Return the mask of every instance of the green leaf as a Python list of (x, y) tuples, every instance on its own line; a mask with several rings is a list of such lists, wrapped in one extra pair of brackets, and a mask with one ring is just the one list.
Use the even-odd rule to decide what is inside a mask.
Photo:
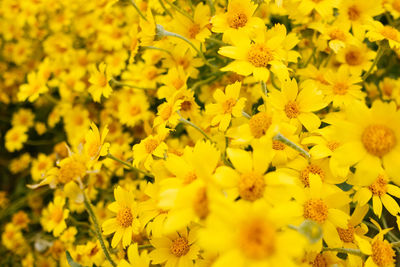
[(70, 251), (66, 251), (66, 256), (68, 263), (71, 267), (84, 267), (78, 263), (75, 262), (72, 258), (69, 252)]

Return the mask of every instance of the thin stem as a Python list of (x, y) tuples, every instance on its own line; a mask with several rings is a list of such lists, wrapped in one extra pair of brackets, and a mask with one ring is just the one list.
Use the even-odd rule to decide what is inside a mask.
[(166, 7), (164, 4), (163, 0), (159, 0), (159, 2), (162, 7), (168, 16), (169, 15), (172, 19), (173, 17), (171, 13)]
[(150, 244), (142, 244), (144, 245), (139, 245), (138, 247), (139, 251), (141, 249), (153, 248), (154, 247)]
[(101, 246), (104, 253), (107, 259), (113, 267), (115, 267), (117, 266), (115, 262), (112, 259), (109, 252), (106, 247), (105, 244), (97, 219), (94, 213), (89, 200), (87, 198), (86, 194), (83, 189), (82, 192), (84, 196), (84, 204), (93, 222), (95, 229), (96, 234)]
[(268, 94), (268, 90), (265, 82), (263, 81), (259, 82), (261, 83), (261, 87), (266, 97)]
[(118, 81), (113, 78), (112, 77), (111, 82), (115, 84), (115, 85), (122, 86), (123, 86), (136, 89), (145, 90), (156, 90), (156, 88), (143, 87), (137, 86), (132, 85), (128, 84)]
[(59, 100), (58, 100), (51, 95), (49, 94), (45, 94), (45, 96), (44, 94), (45, 98), (51, 102), (56, 105), (59, 103)]
[(193, 17), (183, 10), (174, 4), (169, 1), (170, 0), (165, 0), (171, 7), (181, 14), (185, 16), (191, 20), (192, 21), (193, 21)]
[[(390, 231), (387, 234), (395, 241), (400, 241), (400, 239)], [(386, 220), (385, 216), (382, 216), (382, 222), (383, 226), (385, 229), (389, 228)]]
[(107, 154), (107, 157), (118, 162), (123, 165), (129, 168), (130, 170), (135, 171), (136, 171), (150, 177), (154, 177), (153, 175), (142, 170), (132, 166), (132, 165), (124, 161), (117, 158), (111, 154)]
[(141, 17), (146, 21), (147, 21), (147, 19), (140, 10), (136, 4), (134, 0), (130, 0), (130, 2), (132, 5), (136, 10)]
[(171, 52), (165, 49), (153, 46), (142, 46), (142, 48), (146, 49), (150, 49), (162, 51), (167, 53), (171, 56), (172, 56)]
[(212, 0), (207, 0), (207, 2), (210, 8), (211, 14), (211, 16), (214, 16), (216, 9), (215, 11), (215, 7), (214, 4)]
[(249, 114), (244, 111), (242, 111), (242, 115), (248, 119), (252, 118), (251, 117)]
[(359, 249), (343, 248), (331, 248), (325, 247), (321, 250), (324, 251), (334, 251), (343, 253), (347, 254), (351, 254), (356, 255), (360, 257), (364, 257), (365, 256)]
[(365, 81), (369, 76), (380, 59), (384, 53), (385, 48), (381, 45), (379, 45), (377, 53), (372, 65), (371, 66), (367, 72), (362, 76), (362, 80)]
[(214, 141), (199, 127), (190, 121), (182, 117), (180, 113), (177, 110), (177, 112), (180, 117), (179, 121), (188, 125), (194, 128), (200, 132), (204, 137), (212, 142)]
[(270, 75), (270, 79), (271, 83), (273, 86), (274, 87), (279, 90), (280, 90), (280, 86), (279, 88), (275, 82), (274, 74), (271, 72)]
[(302, 68), (306, 68), (311, 61), (313, 57), (314, 59), (315, 53), (317, 48), (315, 47), (314, 47), (309, 58), (308, 59), (302, 67)]
[(292, 148), (297, 151), (303, 155), (308, 159), (310, 159), (310, 154), (305, 150), (290, 140), (286, 138), (286, 137), (279, 133), (273, 137), (273, 140), (279, 141)]
[(208, 41), (218, 44), (222, 46), (226, 46), (229, 45), (224, 42), (215, 38), (211, 37), (207, 37), (206, 40), (207, 41)]
[(393, 248), (400, 247), (400, 241), (395, 242), (391, 243), (391, 244)]
[(197, 82), (192, 85), (191, 90), (195, 91), (199, 86), (206, 84), (208, 84), (213, 81), (217, 79), (218, 79), (219, 76), (212, 76), (206, 79), (202, 80), (201, 80)]

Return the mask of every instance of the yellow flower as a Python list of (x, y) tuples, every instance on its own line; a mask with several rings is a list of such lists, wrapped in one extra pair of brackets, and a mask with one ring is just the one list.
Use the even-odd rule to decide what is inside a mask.
[(264, 29), (259, 31), (253, 43), (250, 38), (242, 34), (232, 37), (233, 46), (225, 46), (220, 48), (218, 53), (224, 56), (234, 59), (235, 60), (220, 70), (223, 71), (232, 71), (241, 75), (248, 76), (252, 74), (257, 81), (268, 81), (270, 73), (269, 72), (269, 68), (281, 80), (288, 79), (288, 70), (284, 62), (287, 55), (287, 51), (293, 48), (297, 44), (294, 42), (290, 47), (285, 47), (286, 33), (286, 29), (284, 25), (276, 24), (273, 28), (267, 31)]
[(375, 101), (371, 108), (367, 108), (363, 103), (354, 102), (350, 107), (345, 110), (346, 117), (334, 122), (333, 128), (341, 146), (334, 151), (332, 157), (343, 170), (342, 175), (346, 175), (350, 166), (355, 165), (356, 170), (355, 175), (359, 175), (368, 181), (373, 181), (380, 173), (381, 165), (383, 164), (384, 169), (388, 175), (395, 183), (400, 184), (400, 169), (397, 163), (400, 156), (400, 146), (397, 140), (400, 140), (400, 114), (393, 102), (389, 103), (384, 103), (380, 101)]
[(302, 89), (299, 91), (297, 83), (295, 79), (293, 79), (282, 83), (281, 91), (273, 90), (268, 94), (267, 102), (271, 104), (273, 108), (280, 112), (289, 122), (297, 126), (303, 125), (309, 131), (316, 130), (320, 125), (320, 119), (314, 112), (324, 108), (327, 104), (321, 91), (317, 89), (316, 85), (310, 81), (302, 82)]
[(111, 245), (114, 249), (122, 240), (122, 244), (124, 248), (131, 244), (132, 240), (132, 234), (137, 234), (139, 231), (140, 224), (137, 218), (138, 214), (138, 206), (135, 200), (133, 193), (130, 191), (126, 190), (119, 186), (114, 189), (114, 196), (116, 201), (111, 203), (107, 208), (116, 214), (116, 217), (111, 219), (106, 220), (102, 225), (103, 233), (107, 235), (114, 233), (112, 240)]
[(8, 130), (5, 135), (5, 148), (9, 151), (11, 152), (20, 150), (23, 148), (23, 144), (28, 140), (27, 129), (26, 127), (22, 126), (17, 126)]
[(69, 210), (64, 208), (65, 202), (65, 198), (60, 196), (56, 196), (53, 202), (50, 203), (47, 208), (42, 211), (42, 216), (40, 221), (44, 229), (49, 232), (53, 232), (54, 237), (58, 237), (65, 230), (67, 226), (66, 227), (65, 219), (67, 219), (69, 215)]
[(397, 29), (393, 27), (388, 25), (384, 25), (378, 21), (373, 20), (368, 26), (368, 31), (366, 35), (367, 38), (372, 42), (374, 42), (382, 40), (387, 40), (389, 43), (390, 48), (400, 48), (400, 33)]
[(131, 245), (130, 245), (127, 251), (127, 254), (129, 262), (124, 259), (123, 259), (119, 262), (118, 267), (146, 267), (150, 266), (150, 258), (147, 252), (147, 250), (142, 250), (140, 254), (139, 255), (138, 245), (139, 244), (135, 243)]
[(197, 236), (197, 229), (195, 228), (190, 229), (189, 231), (185, 228), (184, 230), (165, 236), (150, 239), (150, 242), (155, 249), (149, 253), (149, 257), (151, 258), (152, 264), (158, 264), (165, 263), (165, 266), (178, 267), (193, 267), (194, 265), (193, 261), (199, 258), (198, 257), (200, 247), (196, 244)]
[(11, 122), (12, 126), (22, 126), (28, 128), (32, 127), (34, 123), (34, 120), (35, 116), (30, 109), (20, 109), (15, 113), (13, 115), (12, 120)]
[(92, 122), (91, 125), (91, 130), (90, 130), (86, 133), (85, 140), (84, 149), (85, 153), (89, 158), (90, 160), (95, 161), (101, 156), (105, 156), (107, 155), (110, 144), (108, 143), (104, 143), (106, 137), (108, 132), (109, 131), (107, 126), (104, 127), (102, 132), (101, 135), (96, 125)]
[(153, 127), (164, 127), (168, 126), (174, 129), (177, 124), (178, 124), (179, 120), (180, 117), (178, 113), (180, 109), (181, 105), (183, 101), (175, 98), (173, 95), (172, 97), (162, 104), (157, 107), (158, 111), (157, 116), (154, 120), (153, 125)]
[(106, 65), (104, 62), (100, 63), (98, 70), (95, 65), (92, 65), (90, 69), (90, 76), (89, 81), (91, 85), (88, 90), (92, 97), (95, 102), (101, 102), (101, 98), (102, 94), (105, 98), (108, 98), (111, 94), (113, 90), (109, 84), (109, 81), (113, 78), (108, 76), (108, 73), (106, 73)]
[(25, 101), (27, 98), (29, 102), (33, 102), (38, 98), (40, 94), (48, 92), (49, 89), (46, 85), (47, 80), (45, 80), (36, 73), (32, 72), (32, 73), (28, 74), (27, 81), (28, 79), (28, 83), (20, 86), (19, 91), (17, 96), (19, 101)]
[(236, 82), (233, 84), (228, 85), (225, 89), (225, 94), (221, 89), (217, 89), (214, 94), (214, 99), (218, 102), (215, 104), (210, 104), (206, 106), (206, 113), (213, 116), (211, 123), (212, 127), (213, 126), (219, 125), (219, 131), (225, 131), (228, 127), (231, 121), (232, 116), (237, 117), (242, 117), (242, 111), (244, 107), (246, 99), (244, 98), (239, 98), (241, 84), (240, 82)]
[(138, 125), (142, 121), (146, 120), (150, 117), (148, 100), (146, 96), (143, 92), (121, 92), (118, 96), (118, 118), (121, 123), (128, 126), (132, 127)]
[(365, 44), (360, 42), (356, 42), (356, 43), (349, 45), (339, 51), (336, 58), (341, 63), (347, 65), (351, 73), (356, 74), (361, 74), (363, 70), (366, 71), (371, 67), (373, 59), (376, 57), (376, 52), (372, 50)]
[(309, 14), (314, 10), (320, 14), (323, 18), (332, 16), (333, 12), (333, 9), (337, 7), (340, 2), (341, 1), (335, 0), (320, 0), (316, 1), (312, 0), (302, 0), (298, 6), (298, 10), (305, 15)]
[(53, 159), (45, 154), (41, 153), (39, 153), (38, 157), (32, 161), (31, 172), (32, 180), (37, 181), (43, 178), (48, 170), (53, 167)]

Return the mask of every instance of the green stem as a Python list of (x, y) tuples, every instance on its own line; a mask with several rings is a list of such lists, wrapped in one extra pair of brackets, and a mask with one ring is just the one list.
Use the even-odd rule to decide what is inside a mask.
[(165, 0), (169, 5), (179, 13), (180, 13), (188, 18), (192, 21), (193, 21), (193, 17), (183, 10), (174, 4), (167, 0)]
[(173, 17), (171, 13), (166, 7), (164, 4), (163, 0), (159, 0), (159, 2), (162, 7), (168, 16), (169, 15), (172, 19)]
[(315, 47), (314, 47), (309, 58), (308, 59), (302, 67), (302, 68), (306, 68), (311, 61), (313, 57), (314, 59), (315, 53), (317, 48)]
[(171, 52), (165, 49), (153, 46), (142, 46), (142, 48), (146, 49), (150, 49), (162, 51), (167, 53), (171, 56), (172, 56)]
[(141, 249), (153, 248), (154, 247), (150, 244), (142, 244), (144, 245), (139, 245), (138, 247), (139, 251)]
[(377, 53), (372, 65), (371, 66), (367, 72), (362, 76), (362, 80), (365, 81), (369, 76), (380, 59), (384, 53), (385, 48), (381, 45), (379, 45)]
[(273, 137), (273, 140), (279, 141), (292, 148), (297, 151), (303, 155), (308, 159), (310, 159), (310, 154), (305, 150), (290, 140), (286, 138), (286, 137), (279, 133)]
[(365, 256), (359, 249), (343, 248), (331, 248), (325, 247), (321, 250), (324, 251), (334, 251), (347, 254), (351, 254), (356, 255), (360, 257), (364, 257)]
[(137, 86), (132, 85), (128, 84), (118, 81), (113, 78), (112, 77), (111, 82), (118, 86), (123, 86), (136, 89), (147, 90), (156, 90), (156, 88), (143, 87)]
[(111, 154), (109, 154), (111, 153), (107, 154), (107, 157), (118, 162), (123, 165), (129, 168), (130, 170), (135, 171), (136, 171), (145, 175), (149, 177), (153, 177), (154, 179), (154, 176), (153, 175), (142, 170), (134, 167), (130, 164), (117, 158)]
[(242, 111), (242, 115), (248, 119), (252, 118), (251, 117), (249, 114), (244, 111)]
[(400, 241), (395, 242), (391, 243), (391, 244), (393, 248), (400, 247)]
[(219, 76), (212, 76), (206, 79), (202, 80), (201, 80), (195, 83), (191, 86), (191, 90), (194, 91), (200, 86), (206, 84), (208, 84), (213, 81), (219, 78)]
[(179, 121), (188, 125), (194, 128), (200, 132), (204, 137), (212, 142), (214, 141), (199, 127), (190, 121), (182, 117), (180, 113), (177, 110), (177, 114), (178, 113), (180, 117)]
[(147, 21), (147, 19), (140, 10), (136, 4), (134, 0), (130, 0), (130, 2), (132, 5), (136, 10), (141, 17), (146, 21)]
[(82, 192), (84, 196), (84, 204), (93, 222), (95, 229), (96, 234), (101, 246), (104, 253), (107, 259), (113, 267), (115, 267), (117, 266), (115, 262), (112, 259), (109, 252), (106, 247), (105, 244), (99, 225), (96, 217), (91, 206), (90, 202), (87, 198), (86, 194), (83, 189)]
[(274, 74), (271, 72), (270, 75), (270, 79), (271, 83), (273, 86), (274, 87), (279, 90), (280, 90), (280, 86), (279, 88), (275, 82)]
[(214, 16), (215, 14), (215, 10), (216, 12), (214, 4), (212, 0), (207, 0), (207, 2), (210, 8), (211, 16)]
[(207, 41), (208, 41), (218, 44), (222, 46), (226, 46), (229, 45), (224, 42), (215, 38), (211, 37), (207, 37), (206, 40)]

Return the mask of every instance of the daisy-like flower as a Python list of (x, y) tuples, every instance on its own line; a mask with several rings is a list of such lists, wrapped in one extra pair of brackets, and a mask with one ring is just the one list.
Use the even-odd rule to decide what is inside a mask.
[(326, 96), (326, 99), (329, 104), (331, 101), (334, 107), (342, 107), (345, 105), (351, 105), (355, 101), (362, 101), (365, 97), (365, 93), (361, 92), (362, 87), (358, 84), (362, 82), (362, 80), (359, 74), (352, 75), (349, 70), (346, 66), (342, 66), (335, 72), (331, 70), (326, 73), (325, 78), (328, 84), (327, 86), (322, 87), (322, 90)]
[(334, 0), (320, 0), (316, 1), (312, 0), (305, 0), (298, 2), (300, 3), (298, 7), (297, 7), (300, 12), (306, 15), (310, 14), (313, 10), (314, 10), (324, 18), (326, 17), (330, 17), (333, 13), (333, 9), (337, 7), (340, 1)]
[(114, 249), (122, 240), (122, 244), (124, 248), (131, 244), (132, 240), (132, 234), (139, 234), (140, 223), (137, 217), (138, 215), (138, 206), (135, 200), (134, 196), (132, 192), (122, 188), (119, 186), (114, 189), (114, 196), (116, 201), (111, 203), (107, 208), (116, 214), (116, 217), (111, 219), (106, 220), (102, 225), (103, 233), (107, 235), (114, 233), (112, 240), (111, 245)]
[(23, 144), (28, 140), (27, 129), (26, 127), (22, 126), (16, 126), (7, 131), (5, 135), (5, 148), (10, 152), (21, 150), (23, 148)]
[(368, 31), (366, 35), (367, 38), (372, 42), (374, 42), (382, 40), (387, 40), (389, 43), (390, 48), (400, 48), (400, 33), (397, 29), (393, 27), (388, 25), (384, 25), (378, 21), (374, 20), (368, 26)]
[(197, 259), (199, 254), (200, 248), (196, 243), (197, 237), (197, 229), (195, 228), (190, 229), (189, 232), (186, 228), (183, 230), (166, 236), (158, 237), (151, 239), (150, 242), (155, 249), (149, 253), (149, 257), (151, 258), (152, 264), (158, 264), (165, 263), (165, 266), (176, 267), (189, 267), (194, 266), (193, 261)]
[(113, 90), (109, 84), (109, 82), (112, 78), (106, 73), (106, 65), (104, 62), (100, 63), (98, 70), (95, 65), (92, 65), (90, 69), (90, 76), (89, 81), (91, 85), (88, 90), (92, 97), (95, 102), (101, 102), (101, 98), (102, 94), (105, 98), (108, 98), (111, 94)]
[(48, 92), (49, 89), (46, 85), (47, 80), (42, 78), (37, 73), (33, 72), (29, 74), (28, 73), (27, 81), (28, 79), (28, 83), (20, 86), (19, 91), (17, 96), (19, 101), (25, 101), (27, 98), (29, 102), (32, 102), (38, 99), (39, 95)]
[(253, 16), (254, 13), (258, 6), (253, 2), (249, 0), (230, 0), (227, 7), (227, 11), (224, 13), (215, 15), (211, 20), (212, 26), (212, 31), (218, 33), (224, 33), (224, 40), (234, 36), (238, 34), (238, 32), (242, 32), (246, 33), (250, 36), (254, 35), (254, 30), (258, 28), (264, 28), (264, 23), (260, 18)]
[(177, 100), (175, 96), (172, 96), (172, 97), (162, 104), (157, 107), (158, 111), (157, 116), (154, 120), (153, 127), (157, 127), (160, 126), (162, 127), (169, 126), (173, 128), (178, 124), (179, 120), (180, 117), (178, 113), (181, 107), (181, 105), (183, 101), (179, 99), (178, 98)]
[(98, 160), (100, 156), (103, 156), (107, 155), (110, 144), (108, 143), (104, 143), (106, 137), (108, 132), (109, 131), (107, 126), (105, 126), (100, 136), (100, 133), (96, 125), (92, 122), (91, 125), (91, 130), (88, 131), (85, 137), (85, 141), (84, 148), (85, 153), (89, 158), (89, 159), (93, 161), (97, 161)]
[(246, 99), (244, 98), (239, 98), (240, 90), (241, 86), (241, 82), (236, 82), (233, 84), (228, 85), (225, 89), (225, 94), (221, 89), (217, 89), (214, 94), (214, 99), (218, 102), (215, 104), (210, 104), (206, 106), (206, 114), (213, 116), (211, 123), (212, 127), (213, 126), (219, 125), (219, 131), (225, 131), (228, 127), (231, 121), (232, 116), (237, 117), (241, 117), (243, 108), (244, 108)]
[(395, 183), (400, 184), (400, 168), (398, 162), (400, 155), (400, 125), (400, 112), (398, 111), (394, 102), (386, 103), (379, 101), (375, 101), (370, 109), (362, 103), (355, 102), (349, 107), (345, 109), (345, 117), (340, 120), (336, 120), (333, 125), (334, 132), (341, 144), (333, 153), (332, 159), (336, 161), (338, 165), (343, 167), (344, 173), (341, 175), (346, 175), (350, 166), (355, 165), (356, 170), (354, 175), (362, 177), (367, 181), (374, 181), (380, 173), (382, 163), (386, 173)]
[(241, 75), (248, 76), (252, 74), (257, 81), (268, 81), (270, 74), (270, 70), (277, 75), (280, 80), (288, 79), (288, 70), (286, 66), (283, 62), (287, 56), (288, 51), (294, 47), (298, 41), (285, 43), (287, 37), (286, 32), (286, 27), (281, 24), (276, 24), (273, 28), (267, 31), (265, 29), (259, 30), (253, 42), (249, 37), (242, 35), (232, 37), (233, 46), (227, 46), (221, 47), (218, 53), (224, 56), (234, 59), (235, 60), (220, 70), (223, 71), (232, 71)]
[(348, 45), (339, 51), (336, 58), (341, 64), (347, 65), (351, 73), (356, 74), (361, 74), (363, 70), (366, 71), (371, 67), (373, 59), (376, 57), (376, 52), (372, 50), (365, 44), (360, 42), (353, 43), (355, 44)]
[(297, 83), (295, 79), (293, 79), (282, 83), (281, 91), (273, 90), (269, 93), (267, 101), (271, 104), (273, 108), (282, 113), (287, 120), (299, 127), (301, 123), (309, 132), (315, 130), (319, 127), (321, 122), (319, 118), (314, 112), (324, 108), (327, 104), (321, 91), (317, 89), (315, 83), (309, 80), (310, 81), (303, 82), (301, 91), (299, 91)]
[(65, 219), (67, 219), (69, 215), (69, 210), (64, 208), (65, 202), (65, 198), (60, 196), (56, 196), (53, 202), (50, 203), (47, 208), (42, 211), (42, 216), (40, 221), (45, 230), (49, 232), (53, 232), (53, 236), (57, 237), (65, 230), (67, 226), (66, 227)]
[(398, 186), (391, 184), (389, 178), (384, 173), (381, 168), (381, 173), (373, 181), (366, 179), (361, 175), (356, 175), (352, 176), (348, 179), (347, 183), (354, 185), (356, 192), (354, 196), (354, 201), (358, 201), (358, 205), (362, 206), (366, 205), (372, 197), (373, 212), (380, 218), (382, 213), (382, 206), (384, 206), (394, 217), (400, 212), (400, 208), (396, 201), (392, 196), (400, 199), (400, 189)]

